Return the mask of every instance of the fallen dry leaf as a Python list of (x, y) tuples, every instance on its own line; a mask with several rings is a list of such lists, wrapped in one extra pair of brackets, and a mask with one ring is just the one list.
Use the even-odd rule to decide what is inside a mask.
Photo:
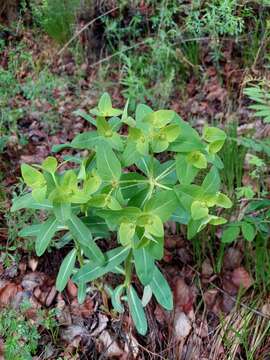
[(178, 312), (175, 314), (174, 323), (174, 332), (177, 339), (178, 340), (180, 340), (187, 337), (191, 331), (192, 327), (190, 319), (187, 316), (184, 312)]
[(244, 268), (245, 267), (239, 267), (232, 271), (232, 278), (231, 278), (234, 285), (235, 285), (238, 287), (242, 286), (242, 287), (246, 289), (250, 287), (252, 285), (253, 281), (250, 275)]
[(202, 267), (202, 276), (205, 277), (210, 277), (213, 273), (213, 268), (211, 264), (209, 259), (207, 259), (203, 262)]
[(28, 265), (30, 269), (34, 272), (36, 271), (38, 264), (38, 260), (34, 258), (30, 258), (28, 262)]
[(53, 285), (47, 296), (45, 304), (47, 307), (51, 306), (51, 305), (55, 298), (57, 293), (56, 287), (54, 286)]
[(5, 287), (1, 289), (0, 294), (0, 304), (1, 306), (5, 306), (9, 305), (14, 298), (16, 296), (17, 292), (21, 290), (21, 288), (20, 286), (13, 283), (8, 283)]
[(225, 269), (229, 269), (232, 270), (240, 266), (241, 262), (242, 262), (243, 256), (242, 252), (238, 249), (233, 247), (230, 247), (225, 253), (223, 262), (223, 266)]
[(80, 316), (86, 318), (90, 316), (93, 313), (94, 309), (94, 305), (93, 300), (92, 300), (89, 298), (87, 298), (84, 302), (83, 304), (78, 304), (78, 300), (76, 299), (73, 300), (71, 304), (71, 314), (75, 316)]
[(218, 290), (216, 289), (210, 289), (205, 292), (204, 291), (203, 298), (205, 303), (208, 308), (211, 309), (215, 302), (218, 294)]
[(178, 278), (176, 281), (174, 289), (174, 297), (175, 307), (177, 310), (185, 311), (183, 312), (187, 313), (192, 309), (193, 303), (195, 299), (194, 295), (191, 289), (182, 278)]
[(68, 343), (71, 343), (75, 338), (79, 338), (81, 339), (84, 337), (89, 337), (89, 334), (86, 328), (85, 327), (73, 324), (61, 329), (60, 334), (60, 335), (62, 339)]
[(72, 299), (77, 297), (77, 287), (70, 278), (68, 281), (67, 287), (67, 291), (69, 295)]
[(107, 330), (101, 333), (98, 339), (101, 342), (103, 350), (101, 348), (101, 353), (105, 348), (107, 358), (119, 357), (123, 355), (123, 350), (122, 350), (114, 339)]
[(108, 319), (107, 316), (100, 313), (98, 315), (98, 326), (91, 332), (91, 336), (97, 337), (99, 335), (106, 329), (108, 323)]

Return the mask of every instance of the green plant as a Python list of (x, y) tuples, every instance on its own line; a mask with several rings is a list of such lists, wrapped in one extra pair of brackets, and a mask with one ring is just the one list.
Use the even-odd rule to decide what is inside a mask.
[(6, 360), (29, 360), (34, 357), (31, 356), (35, 354), (38, 347), (38, 341), (40, 337), (36, 327), (31, 324), (25, 317), (24, 312), (13, 309), (6, 308), (1, 310), (0, 315), (0, 330), (1, 336), (4, 341), (4, 355)]
[(118, 60), (120, 69), (120, 83), (123, 87), (122, 92), (125, 98), (130, 99), (130, 107), (134, 110), (137, 102), (142, 102), (149, 101), (153, 106), (160, 107), (165, 106), (172, 95), (173, 87), (178, 85), (185, 75), (186, 70), (182, 56), (191, 57), (190, 61), (197, 60), (196, 51), (196, 46), (192, 46), (192, 49), (188, 51), (186, 47), (182, 47), (179, 55), (181, 44), (177, 44), (182, 35), (182, 31), (176, 20), (179, 14), (179, 5), (177, 1), (157, 1), (153, 0), (148, 2), (147, 6), (152, 10), (147, 14), (142, 11), (139, 2), (120, 2), (119, 17), (105, 17), (101, 20), (104, 24), (104, 40), (106, 41), (108, 50), (114, 54), (118, 54)]
[(265, 121), (263, 122), (269, 123), (270, 121), (270, 96), (269, 89), (266, 88), (262, 86), (251, 86), (253, 87), (248, 87), (244, 90), (244, 94), (248, 96), (253, 102), (253, 104), (249, 106), (250, 109), (255, 110), (254, 116), (261, 118)]
[(45, 32), (59, 43), (63, 43), (68, 40), (72, 33), (76, 18), (76, 14), (80, 5), (80, 0), (68, 0), (64, 1), (58, 0), (42, 0), (41, 4), (37, 5), (35, 1), (31, 0), (31, 7), (35, 22), (43, 28)]
[(224, 164), (224, 168), (222, 170), (222, 178), (225, 185), (226, 189), (230, 196), (234, 195), (235, 188), (241, 187), (242, 181), (244, 162), (245, 156), (247, 151), (245, 147), (238, 141), (237, 128), (238, 125), (236, 121), (232, 121), (227, 125), (226, 132), (228, 136), (220, 154), (220, 156)]
[[(110, 96), (106, 93), (101, 97), (97, 108), (92, 109), (89, 115), (81, 111), (76, 112), (98, 129), (80, 134), (69, 143), (55, 146), (54, 151), (69, 148), (90, 151), (85, 158), (75, 157), (67, 157), (65, 162), (72, 162), (78, 164), (77, 168), (63, 171), (58, 171), (61, 166), (54, 157), (48, 157), (40, 165), (30, 166), (24, 163), (21, 168), (24, 181), (33, 191), (13, 201), (12, 211), (24, 208), (47, 210), (48, 217), (45, 222), (26, 227), (20, 231), (20, 236), (34, 236), (36, 253), (40, 257), (52, 243), (53, 237), (55, 243), (66, 244), (73, 242), (72, 248), (63, 261), (57, 277), (56, 286), (59, 291), (63, 291), (70, 276), (77, 285), (79, 302), (84, 302), (87, 283), (112, 272), (118, 273), (124, 276), (124, 281), (111, 292), (112, 304), (118, 312), (124, 312), (123, 301), (127, 301), (135, 326), (140, 334), (145, 334), (147, 330), (147, 322), (142, 303), (134, 286), (134, 266), (137, 275), (144, 288), (144, 298), (150, 299), (153, 294), (158, 302), (167, 310), (171, 310), (173, 306), (172, 295), (168, 284), (155, 262), (163, 258), (164, 224), (169, 219), (187, 225), (187, 235), (189, 240), (209, 224), (218, 225), (226, 222), (225, 218), (214, 215), (212, 209), (216, 206), (229, 209), (232, 204), (229, 198), (219, 191), (220, 185), (219, 169), (223, 166), (217, 153), (222, 147), (227, 136), (222, 130), (212, 127), (206, 127), (201, 136), (178, 116), (173, 110), (162, 110), (154, 111), (149, 107), (140, 103), (136, 108), (135, 119), (128, 114), (128, 102), (123, 111), (112, 107)], [(100, 238), (106, 238), (110, 250), (104, 252), (98, 244)], [(117, 234), (116, 243), (112, 238), (111, 233)], [(59, 232), (65, 231), (65, 236), (61, 238)], [(76, 266), (77, 259), (79, 264), (79, 270)]]
[(213, 37), (223, 36), (225, 35), (232, 36), (236, 36), (242, 33), (244, 29), (244, 20), (240, 13), (239, 15), (237, 12), (238, 4), (236, 0), (214, 0), (216, 1), (206, 2), (206, 6), (200, 7), (200, 4), (194, 6), (194, 7), (190, 12), (186, 20), (186, 25), (189, 32), (195, 34), (193, 35), (202, 36), (209, 35)]

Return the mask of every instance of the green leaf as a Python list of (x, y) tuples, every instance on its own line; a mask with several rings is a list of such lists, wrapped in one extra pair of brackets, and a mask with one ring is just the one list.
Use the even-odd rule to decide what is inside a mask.
[(90, 173), (92, 174), (87, 174), (86, 178), (83, 184), (83, 192), (87, 194), (87, 195), (91, 195), (95, 193), (99, 188), (101, 185), (102, 181), (98, 174), (94, 172)]
[(34, 236), (38, 236), (38, 235), (40, 232), (42, 225), (40, 224), (36, 224), (38, 225), (30, 225), (25, 227), (19, 231), (18, 236), (23, 237)]
[(201, 199), (203, 195), (203, 188), (197, 185), (192, 184), (190, 185), (176, 185), (174, 188), (176, 194), (182, 207), (189, 212), (190, 212), (191, 206), (194, 200)]
[(121, 165), (119, 161), (113, 151), (108, 145), (104, 143), (104, 144), (98, 146), (97, 149), (97, 168), (99, 176), (104, 180), (107, 181), (119, 180), (121, 175)]
[(124, 166), (129, 166), (135, 163), (141, 156), (141, 155), (137, 150), (137, 146), (135, 142), (127, 142), (127, 144), (123, 153), (122, 152), (121, 162), (122, 162)]
[(54, 213), (58, 221), (63, 224), (71, 217), (71, 204), (69, 203), (54, 203), (53, 208)]
[(46, 250), (49, 245), (49, 244), (57, 229), (57, 227), (58, 223), (56, 218), (54, 217), (50, 217), (49, 219), (44, 222), (41, 226), (39, 235), (37, 237), (35, 244), (35, 248), (37, 255), (37, 256), (41, 256)]
[(181, 154), (178, 154), (176, 158), (176, 168), (177, 176), (181, 184), (185, 185), (189, 185), (195, 178), (198, 173), (199, 170), (194, 166), (186, 161), (186, 157)]
[(89, 111), (94, 115), (101, 116), (103, 117), (114, 116), (116, 116), (120, 115), (124, 112), (122, 110), (114, 109), (112, 106), (112, 104), (110, 96), (106, 91), (101, 97), (98, 104), (98, 108), (95, 108)]
[(76, 149), (86, 149), (93, 150), (96, 145), (100, 142), (100, 135), (95, 131), (89, 131), (91, 132), (86, 132), (79, 134), (74, 138), (70, 144), (70, 147), (72, 147)]
[(120, 186), (121, 192), (124, 198), (127, 199), (133, 197), (139, 191), (143, 188), (144, 188), (148, 185), (147, 182), (148, 182), (147, 178), (140, 174), (133, 172), (128, 172), (130, 173), (125, 173), (121, 175), (120, 182)]
[(217, 226), (217, 225), (221, 225), (226, 223), (228, 221), (225, 218), (212, 215), (210, 215), (209, 224)]
[(163, 190), (165, 191), (161, 191), (154, 195), (151, 199), (146, 202), (144, 209), (144, 211), (158, 216), (163, 222), (167, 221), (176, 208), (178, 203), (176, 196), (174, 192), (175, 191), (167, 190)]
[(127, 207), (120, 210), (113, 210), (115, 211), (109, 210), (99, 210), (97, 211), (97, 215), (102, 217), (108, 221), (119, 225), (122, 222), (127, 220), (127, 218), (130, 222), (134, 222), (136, 221), (138, 216), (141, 214), (141, 210), (139, 208), (135, 207)]
[(155, 237), (154, 239), (155, 241), (152, 240), (148, 243), (147, 248), (148, 251), (155, 259), (160, 260), (163, 258), (164, 254), (164, 237)]
[(216, 169), (213, 165), (211, 169), (205, 178), (202, 184), (202, 185), (204, 192), (204, 193), (211, 194), (218, 192), (220, 185), (220, 177), (217, 169)]
[(152, 297), (153, 293), (151, 288), (150, 285), (146, 285), (144, 288), (142, 300), (142, 303), (143, 307), (146, 307), (150, 301)]
[(64, 149), (68, 148), (72, 148), (71, 144), (69, 143), (65, 143), (63, 144), (53, 145), (52, 148), (52, 152), (55, 153), (56, 153)]
[(227, 209), (232, 207), (232, 205), (233, 205), (231, 200), (224, 194), (223, 193), (219, 193), (216, 198), (216, 205)]
[(144, 213), (138, 218), (137, 223), (139, 226), (143, 226), (147, 232), (155, 236), (160, 237), (164, 236), (164, 233), (163, 224), (160, 218), (156, 215), (151, 213), (147, 214)]
[(86, 283), (82, 282), (81, 281), (78, 285), (78, 293), (77, 298), (78, 296), (78, 303), (82, 305), (85, 300), (87, 294), (86, 290), (87, 291)]
[(191, 206), (191, 215), (194, 220), (199, 220), (203, 218), (208, 216), (208, 212), (209, 212), (208, 208), (204, 202), (198, 201), (197, 200), (193, 202)]
[(43, 186), (45, 187), (36, 188), (32, 190), (32, 195), (33, 199), (37, 201), (37, 202), (41, 202), (45, 200), (46, 198), (47, 189), (47, 185)]
[(203, 131), (203, 137), (207, 142), (212, 143), (216, 142), (217, 141), (223, 141), (223, 144), (226, 139), (226, 133), (222, 130), (218, 128), (214, 127), (205, 127)]
[(44, 187), (45, 184), (46, 186), (46, 182), (44, 177), (42, 173), (36, 169), (31, 166), (27, 164), (22, 164), (21, 167), (21, 171), (23, 179), (27, 186), (34, 189)]
[(102, 252), (92, 239), (92, 235), (91, 232), (83, 222), (74, 214), (72, 214), (70, 218), (66, 221), (66, 225), (67, 225), (72, 234), (78, 242), (84, 246), (90, 251), (92, 255), (92, 259), (97, 263), (100, 264), (104, 263), (104, 256)]
[(144, 335), (146, 334), (147, 330), (147, 322), (142, 303), (137, 294), (137, 293), (131, 284), (127, 292), (128, 298), (128, 303), (132, 318), (134, 322), (136, 328), (139, 334)]
[(224, 144), (224, 141), (223, 140), (220, 140), (213, 142), (209, 144), (208, 149), (210, 154), (215, 154), (220, 151)]
[(240, 233), (240, 228), (237, 226), (231, 226), (227, 228), (223, 232), (221, 240), (223, 243), (231, 243), (236, 240)]
[(50, 210), (53, 208), (52, 204), (48, 200), (38, 201), (33, 198), (31, 193), (29, 193), (20, 197), (15, 198), (12, 203), (11, 212), (14, 212), (25, 208), (30, 209), (39, 209)]
[(160, 135), (165, 135), (166, 139), (170, 144), (172, 142), (179, 136), (180, 132), (180, 127), (177, 125), (172, 124), (165, 127), (160, 130)]
[(188, 240), (191, 240), (199, 231), (203, 219), (205, 218), (198, 220), (190, 219), (190, 220), (187, 225), (187, 234)]
[(177, 181), (176, 169), (176, 165), (175, 160), (170, 160), (163, 163), (160, 163), (157, 159), (155, 162), (154, 160), (153, 172), (153, 176), (155, 179), (159, 184), (168, 185), (175, 185)]
[(247, 241), (253, 241), (256, 235), (256, 231), (255, 227), (251, 224), (245, 221), (244, 220), (241, 224), (241, 227), (242, 233), (244, 237)]
[(133, 237), (135, 233), (135, 226), (133, 223), (127, 222), (123, 222), (120, 224), (119, 231), (119, 240), (121, 244), (121, 245), (126, 246), (131, 245)]
[(102, 117), (97, 119), (97, 126), (98, 132), (102, 137), (104, 141), (108, 143), (112, 148), (122, 151), (123, 149), (123, 142), (120, 135), (115, 131), (113, 129), (109, 122), (105, 120), (106, 119)]
[(91, 261), (83, 266), (74, 276), (73, 279), (76, 283), (92, 281), (104, 275), (109, 272), (113, 271), (115, 267), (121, 264), (125, 260), (129, 253), (131, 249), (122, 247), (119, 247), (114, 249), (107, 252), (105, 256), (106, 260), (105, 264), (103, 266), (95, 263), (96, 262)]
[(169, 144), (168, 140), (167, 142), (165, 135), (163, 139), (160, 135), (156, 135), (151, 143), (151, 147), (154, 153), (160, 153), (164, 151), (168, 148)]
[(46, 158), (42, 163), (42, 168), (48, 172), (51, 173), (55, 173), (55, 172), (57, 168), (58, 162), (57, 164), (57, 159), (53, 157), (50, 156)]
[(86, 217), (82, 217), (81, 219), (84, 223), (89, 229), (93, 235), (93, 236), (98, 237), (105, 238), (109, 237), (109, 230), (105, 220), (97, 216), (93, 216), (91, 213), (90, 215)]
[(189, 154), (188, 154), (186, 158), (188, 163), (192, 165), (196, 168), (200, 169), (204, 169), (207, 168), (207, 161), (205, 155), (198, 151), (194, 151)]
[(184, 121), (176, 114), (173, 123), (177, 123), (177, 124), (180, 128), (180, 134), (176, 140), (170, 144), (169, 149), (169, 150), (177, 152), (189, 153), (191, 151), (203, 151), (205, 150), (205, 146), (196, 130), (193, 129), (188, 123)]
[(107, 112), (105, 111), (110, 111), (112, 108), (112, 104), (110, 96), (106, 91), (101, 97), (99, 101), (98, 106), (99, 110), (105, 113)]
[(152, 279), (154, 268), (154, 259), (147, 250), (143, 247), (144, 248), (137, 249), (133, 249), (133, 252), (135, 263), (136, 272), (140, 280), (143, 285), (147, 285)]
[(95, 126), (96, 126), (96, 121), (93, 117), (82, 110), (79, 109), (75, 111), (72, 113), (76, 116), (82, 117), (85, 120)]
[(111, 297), (111, 301), (113, 306), (116, 311), (120, 313), (124, 313), (124, 307), (121, 302), (121, 298), (124, 288), (124, 286), (122, 285), (118, 285), (113, 291)]
[(157, 129), (163, 128), (163, 127), (171, 122), (175, 115), (175, 112), (171, 110), (158, 110), (147, 115), (144, 119), (144, 121), (148, 122), (155, 128), (159, 128)]
[(56, 283), (56, 289), (60, 292), (62, 292), (66, 286), (74, 268), (76, 259), (77, 252), (76, 248), (75, 248), (68, 253), (64, 259), (61, 265), (57, 276)]
[(154, 269), (152, 281), (149, 284), (155, 297), (159, 304), (167, 310), (172, 310), (173, 308), (173, 299), (172, 292), (165, 278), (156, 266)]
[(147, 115), (153, 112), (153, 110), (148, 106), (144, 104), (138, 104), (136, 108), (135, 118), (136, 120), (137, 125), (140, 125)]

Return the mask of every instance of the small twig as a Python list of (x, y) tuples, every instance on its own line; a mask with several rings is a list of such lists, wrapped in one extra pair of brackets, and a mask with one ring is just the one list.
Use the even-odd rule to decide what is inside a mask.
[[(210, 284), (222, 293), (227, 296), (235, 302), (233, 303), (237, 303), (240, 305), (244, 308), (254, 313), (255, 314), (260, 316), (266, 319), (270, 320), (270, 317), (264, 314), (258, 310), (251, 307), (243, 303), (238, 301), (235, 297), (231, 295), (227, 292), (225, 291), (215, 284), (213, 282), (209, 281), (209, 285)], [(191, 266), (192, 265), (186, 264), (189, 268), (195, 272), (198, 276), (201, 276), (201, 273)]]
[(108, 56), (92, 64), (89, 65), (92, 67), (94, 67), (101, 64), (102, 63), (107, 61), (116, 56), (120, 55), (125, 52), (138, 47), (142, 45), (147, 43), (147, 42), (151, 40), (151, 38), (147, 38), (146, 40), (142, 41), (131, 46), (127, 47), (126, 48)]
[(98, 20), (107, 15), (118, 9), (120, 7), (116, 7), (112, 9), (111, 9), (97, 17), (93, 19), (84, 26), (77, 32), (73, 35), (69, 41), (63, 46), (57, 54), (57, 55), (61, 55), (70, 44), (84, 31), (90, 26)]

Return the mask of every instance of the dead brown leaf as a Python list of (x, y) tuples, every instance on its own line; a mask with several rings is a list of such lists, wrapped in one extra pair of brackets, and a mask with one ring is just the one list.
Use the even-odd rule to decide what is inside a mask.
[(187, 313), (192, 309), (195, 298), (193, 293), (191, 289), (182, 278), (178, 278), (176, 281), (174, 289), (174, 297), (175, 307), (177, 310), (185, 311), (183, 312)]
[(253, 280), (250, 275), (246, 270), (244, 267), (239, 267), (232, 271), (232, 278), (231, 278), (234, 285), (235, 285), (238, 287), (242, 286), (243, 288), (247, 289), (252, 285), (253, 281)]
[(5, 306), (9, 305), (14, 298), (18, 291), (21, 291), (21, 286), (17, 285), (13, 283), (8, 283), (5, 287), (0, 290), (0, 306)]

